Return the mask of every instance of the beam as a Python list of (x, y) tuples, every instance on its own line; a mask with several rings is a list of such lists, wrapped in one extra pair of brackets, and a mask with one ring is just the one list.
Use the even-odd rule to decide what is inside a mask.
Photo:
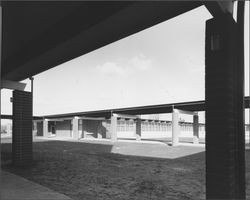
[(180, 109), (175, 109), (181, 114), (194, 115), (198, 115), (198, 113), (193, 111), (182, 110)]
[(118, 118), (131, 119), (137, 119), (140, 117), (135, 115), (121, 114), (116, 114)]
[(68, 120), (71, 120), (75, 117), (65, 117), (63, 118), (53, 118), (55, 119), (52, 118), (48, 119), (47, 117), (46, 120), (48, 121), (55, 121), (56, 123), (56, 121), (60, 122)]
[(206, 7), (213, 17), (219, 17), (227, 13), (229, 13), (233, 16), (234, 5), (234, 1), (230, 0), (224, 1), (211, 1), (203, 0), (203, 2)]
[(103, 117), (77, 117), (80, 119), (87, 120), (91, 120), (96, 121), (94, 120), (98, 121), (102, 121), (106, 119)]
[(26, 87), (26, 83), (23, 83), (14, 81), (6, 80), (2, 80), (1, 83), (1, 89), (8, 89), (15, 90), (24, 91), (25, 87)]

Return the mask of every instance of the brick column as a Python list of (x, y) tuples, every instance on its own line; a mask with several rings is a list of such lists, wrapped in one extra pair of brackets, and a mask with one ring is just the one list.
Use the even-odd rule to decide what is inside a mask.
[(73, 139), (78, 140), (79, 138), (79, 118), (78, 117), (74, 117), (72, 120), (72, 132), (73, 134), (72, 135)]
[(117, 141), (117, 116), (116, 115), (112, 115), (111, 118), (111, 129), (110, 127), (111, 131), (111, 141), (113, 142)]
[(139, 141), (141, 140), (141, 119), (139, 118), (137, 119), (136, 120), (136, 140)]
[(238, 44), (237, 25), (230, 14), (226, 14), (220, 17), (211, 19), (206, 22), (206, 75), (205, 79), (206, 83), (205, 89), (206, 103), (206, 195), (207, 199), (245, 199), (245, 182), (244, 135), (244, 131), (238, 130), (239, 124), (244, 123), (236, 116), (243, 115), (244, 109), (238, 107), (238, 101), (244, 98), (238, 95), (238, 84), (237, 77), (242, 77), (242, 74), (238, 75), (240, 66), (238, 63)]
[(13, 91), (13, 121), (12, 142), (12, 156), (14, 165), (21, 166), (30, 165), (33, 157), (32, 146), (32, 96), (30, 92), (18, 91)]
[(179, 123), (179, 114), (178, 110), (174, 109), (173, 108), (172, 117), (172, 146), (177, 146), (179, 143), (180, 128)]
[(199, 118), (198, 113), (197, 115), (193, 115), (193, 143), (195, 144), (199, 144)]

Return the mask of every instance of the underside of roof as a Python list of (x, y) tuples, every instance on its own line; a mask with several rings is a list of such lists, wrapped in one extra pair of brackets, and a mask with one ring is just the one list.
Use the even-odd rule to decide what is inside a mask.
[(3, 36), (2, 41), (2, 78), (10, 80), (19, 81), (54, 67), (70, 60), (128, 36), (135, 33), (172, 18), (202, 5), (201, 1), (124, 1), (112, 1), (108, 2), (104, 1), (77, 1), (73, 2), (67, 1), (49, 1), (37, 2), (35, 1), (19, 2), (6, 1), (2, 3), (3, 16), (2, 21)]

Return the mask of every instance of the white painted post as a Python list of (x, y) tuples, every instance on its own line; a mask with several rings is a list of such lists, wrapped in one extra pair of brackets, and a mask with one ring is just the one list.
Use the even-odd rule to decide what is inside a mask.
[(78, 140), (79, 138), (79, 118), (78, 117), (74, 117), (72, 120), (72, 130), (73, 134), (72, 135), (73, 139)]
[(180, 129), (179, 124), (179, 114), (178, 110), (174, 109), (173, 108), (172, 117), (172, 146), (178, 146), (179, 142)]
[(114, 113), (111, 117), (111, 141), (113, 142), (117, 141), (117, 117)]
[(48, 126), (48, 119), (44, 119), (43, 122), (43, 136), (45, 137), (49, 137)]

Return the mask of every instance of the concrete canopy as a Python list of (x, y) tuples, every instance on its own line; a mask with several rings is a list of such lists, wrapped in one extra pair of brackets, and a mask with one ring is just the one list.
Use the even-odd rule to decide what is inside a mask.
[(84, 1), (83, 2), (77, 1), (73, 2), (67, 1), (39, 1), (15, 2), (7, 1), (2, 3), (3, 14), (2, 21), (2, 28), (3, 32), (2, 41), (2, 78), (8, 80), (19, 81), (44, 71), (101, 47), (169, 19), (202, 5), (201, 1), (196, 1), (192, 2), (188, 1), (160, 1), (156, 2), (146, 1), (142, 2), (140, 1), (112, 1), (108, 2), (104, 1), (94, 2)]

